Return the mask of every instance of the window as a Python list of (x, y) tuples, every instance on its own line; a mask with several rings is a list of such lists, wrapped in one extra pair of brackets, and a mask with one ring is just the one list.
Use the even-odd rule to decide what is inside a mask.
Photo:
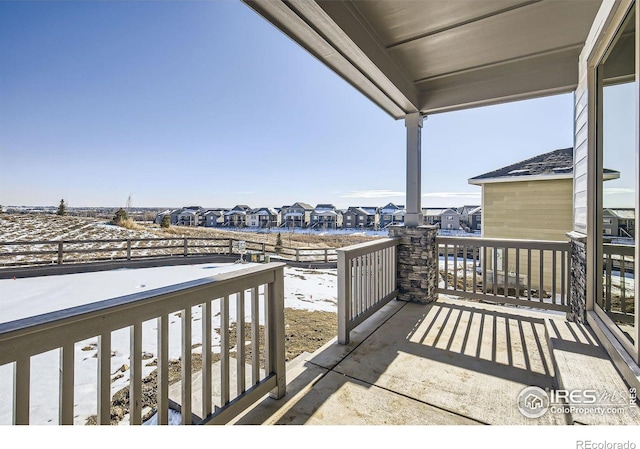
[[(638, 176), (635, 164), (628, 161), (635, 161), (638, 150), (637, 131), (638, 125), (636, 71), (636, 51), (635, 8), (633, 6), (618, 28), (611, 42), (599, 61), (595, 71), (597, 90), (595, 97), (597, 102), (596, 129), (600, 136), (596, 144), (597, 156), (597, 188), (603, 201), (596, 205), (595, 225), (598, 230), (597, 259), (599, 276), (594, 297), (596, 302), (594, 309), (616, 337), (628, 351), (639, 355), (637, 317), (639, 302), (633, 293), (633, 281), (636, 271), (633, 261), (635, 241), (631, 233), (617, 237), (618, 229), (614, 226), (612, 217), (603, 217), (606, 208), (634, 210), (638, 192), (636, 188)], [(604, 169), (615, 170), (613, 175)]]

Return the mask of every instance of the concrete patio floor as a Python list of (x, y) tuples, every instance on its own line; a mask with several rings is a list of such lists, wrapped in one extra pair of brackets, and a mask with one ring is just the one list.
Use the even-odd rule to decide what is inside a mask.
[[(493, 305), (442, 296), (437, 302), (427, 305), (393, 301), (352, 332), (352, 343), (339, 346), (334, 339), (313, 354), (303, 354), (287, 366), (287, 395), (279, 401), (266, 397), (231, 423), (238, 424), (382, 425), (430, 425), (495, 424), (499, 425), (640, 424), (640, 415), (637, 404), (630, 406), (627, 398), (623, 413), (598, 415), (547, 411), (541, 418), (526, 418), (517, 408), (517, 396), (525, 387), (534, 386), (551, 389), (591, 389), (628, 398), (628, 388), (588, 327), (566, 322), (564, 314), (539, 311), (522, 307)], [(611, 404), (612, 397), (598, 399)]]

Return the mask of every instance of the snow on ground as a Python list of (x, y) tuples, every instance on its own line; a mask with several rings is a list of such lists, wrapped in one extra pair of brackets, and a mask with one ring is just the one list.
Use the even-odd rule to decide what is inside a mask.
[[(258, 264), (195, 264), (197, 265), (133, 269), (120, 269), (102, 272), (86, 273), (7, 280), (0, 280), (0, 323), (139, 292), (212, 276)], [(285, 267), (285, 307), (310, 310), (337, 311), (337, 274), (335, 269), (316, 270)], [(58, 424), (58, 387), (59, 351), (55, 350), (32, 357), (31, 408), (31, 421), (38, 424)], [(89, 416), (96, 413), (97, 407), (96, 389), (97, 375), (97, 336), (75, 344), (76, 371), (75, 376), (75, 424), (84, 424)], [(129, 384), (129, 333), (127, 329), (112, 332), (112, 347), (113, 355), (111, 359), (112, 394)], [(11, 424), (13, 365), (0, 366), (0, 425)], [(143, 377), (154, 370), (156, 366), (144, 366), (155, 358), (157, 341), (155, 319), (143, 323), (143, 351), (147, 353), (143, 365)], [(170, 315), (170, 334), (169, 357), (176, 360), (180, 355), (180, 337), (181, 319), (176, 312)], [(201, 307), (193, 307), (192, 312), (193, 345), (201, 343)], [(214, 328), (219, 326), (219, 300), (212, 303), (212, 324)], [(247, 291), (245, 318), (250, 319), (250, 295)], [(236, 316), (236, 301), (230, 300), (230, 317)], [(219, 339), (214, 333), (213, 350), (219, 351)]]

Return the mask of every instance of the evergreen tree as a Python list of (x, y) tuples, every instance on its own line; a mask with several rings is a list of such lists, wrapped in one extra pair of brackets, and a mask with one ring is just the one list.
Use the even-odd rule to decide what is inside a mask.
[(58, 209), (56, 213), (60, 216), (65, 216), (67, 207), (64, 201), (64, 199), (61, 199)]
[(112, 220), (112, 224), (119, 226), (121, 226), (128, 220), (128, 216), (126, 211), (122, 208), (121, 208), (116, 211), (116, 212)]
[(275, 246), (274, 250), (275, 249), (276, 254), (280, 254), (280, 253), (282, 249), (282, 240), (280, 232), (279, 234), (278, 232)]
[(166, 229), (170, 228), (171, 223), (171, 219), (169, 214), (167, 214), (162, 217), (161, 224), (160, 223), (161, 228), (165, 228)]

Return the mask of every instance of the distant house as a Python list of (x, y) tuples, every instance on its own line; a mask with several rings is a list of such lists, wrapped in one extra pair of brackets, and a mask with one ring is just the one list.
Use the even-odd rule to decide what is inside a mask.
[(631, 208), (606, 208), (603, 212), (603, 233), (605, 237), (613, 237), (634, 238), (635, 232), (635, 209)]
[(482, 230), (482, 207), (480, 206), (468, 212), (468, 221), (466, 225), (470, 232), (477, 232)]
[(224, 225), (224, 213), (228, 211), (223, 209), (209, 209), (204, 214), (204, 227), (216, 227)]
[(171, 225), (178, 225), (179, 221), (179, 217), (182, 212), (185, 208), (179, 208), (171, 211), (169, 215), (170, 215)]
[(465, 205), (458, 209), (460, 216), (460, 220), (461, 224), (468, 225), (466, 226), (470, 227), (470, 221), (471, 221), (469, 216), (471, 212), (479, 208), (481, 206), (477, 205)]
[(268, 229), (278, 227), (279, 223), (279, 216), (277, 212), (273, 209), (264, 207), (251, 210), (247, 215), (247, 226), (252, 227), (264, 229)]
[(184, 208), (178, 216), (178, 225), (185, 226), (201, 226), (204, 222), (204, 216), (205, 210), (198, 206), (193, 206), (188, 208)]
[(422, 208), (423, 218), (423, 223), (426, 225), (432, 225), (440, 227), (441, 229), (452, 230), (456, 230), (460, 229), (460, 213), (456, 210), (452, 208)]
[[(539, 155), (469, 179), (468, 183), (482, 187), (482, 236), (488, 238), (567, 241), (567, 233), (573, 230), (573, 148), (563, 148)], [(502, 254), (498, 252), (498, 271), (508, 270), (513, 272), (515, 265), (515, 254), (509, 254), (509, 267), (502, 266)], [(544, 277), (547, 281), (552, 279), (551, 267), (552, 263), (550, 254), (544, 258)], [(604, 180), (619, 178), (619, 172), (604, 168)], [(532, 252), (531, 267), (539, 267), (539, 253)], [(539, 270), (531, 273), (533, 285), (539, 285)], [(523, 258), (519, 266), (525, 266), (526, 262)], [(520, 259), (527, 256), (522, 251)], [(545, 289), (551, 288), (545, 283)], [(488, 259), (489, 266), (493, 263)]]
[(248, 205), (236, 205), (235, 207), (228, 211), (224, 213), (223, 217), (223, 226), (228, 227), (234, 227), (239, 228), (247, 226), (247, 216), (251, 209)]
[(155, 218), (154, 223), (160, 225), (165, 215), (169, 215), (170, 217), (171, 211), (172, 210), (167, 210), (157, 213)]
[(404, 205), (396, 205), (393, 203), (389, 203), (380, 209), (379, 228), (384, 229), (391, 225), (402, 224), (404, 223), (404, 219), (405, 209)]
[(348, 208), (346, 212), (343, 215), (343, 228), (377, 229), (379, 226), (379, 207), (360, 206), (362, 207), (353, 206)]
[(342, 226), (342, 213), (339, 212), (333, 204), (318, 204), (311, 213), (310, 220), (310, 227), (314, 229), (336, 229)]
[(301, 202), (297, 202), (290, 206), (283, 206), (280, 211), (281, 220), (280, 227), (293, 228), (305, 228), (309, 227), (311, 214), (314, 209), (311, 205)]

